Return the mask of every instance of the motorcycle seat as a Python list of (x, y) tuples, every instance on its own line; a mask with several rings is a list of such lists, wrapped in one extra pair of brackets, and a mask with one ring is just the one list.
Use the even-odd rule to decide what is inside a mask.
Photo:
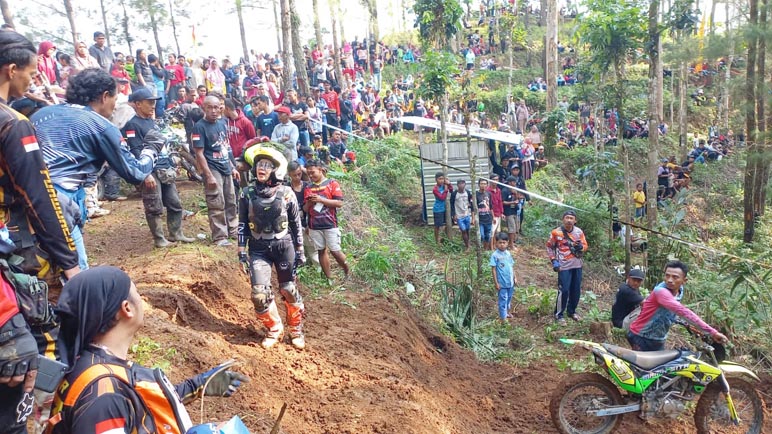
[(649, 351), (636, 351), (626, 348), (606, 343), (601, 345), (612, 354), (641, 368), (646, 370), (650, 370), (656, 367), (672, 361), (681, 356), (681, 351), (677, 350)]

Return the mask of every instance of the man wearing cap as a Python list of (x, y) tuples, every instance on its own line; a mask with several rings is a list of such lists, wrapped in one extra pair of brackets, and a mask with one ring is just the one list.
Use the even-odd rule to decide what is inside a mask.
[(625, 282), (618, 289), (615, 301), (612, 307), (612, 323), (614, 327), (622, 328), (623, 324), (624, 318), (638, 306), (644, 299), (640, 292), (640, 288), (644, 278), (644, 274), (642, 270), (636, 268), (630, 270)]
[(552, 230), (549, 239), (546, 244), (548, 256), (551, 262), (554, 271), (558, 273), (558, 288), (555, 311), (555, 319), (561, 325), (565, 325), (564, 315), (567, 311), (568, 317), (576, 321), (581, 319), (576, 310), (580, 298), (583, 262), (582, 257), (589, 247), (582, 230), (576, 226), (576, 213), (572, 210), (563, 212), (562, 225)]
[[(142, 198), (147, 222), (156, 247), (161, 248), (169, 246), (169, 241), (194, 242), (193, 238), (186, 237), (182, 232), (182, 226), (183, 208), (175, 185), (176, 171), (167, 153), (162, 152), (157, 161), (153, 172), (146, 177), (142, 185)], [(138, 157), (146, 143), (151, 140), (164, 140), (153, 118), (156, 102), (160, 97), (154, 96), (148, 88), (139, 88), (130, 95), (129, 102), (133, 104), (136, 113), (134, 117), (127, 122), (121, 131), (132, 154)], [(165, 239), (162, 223), (163, 206), (167, 208), (167, 224), (169, 231), (169, 237)], [(148, 135), (152, 130), (153, 134)]]
[(291, 121), (290, 117), (292, 112), (288, 106), (280, 106), (274, 110), (279, 115), (279, 124), (274, 127), (271, 137), (271, 141), (284, 145), (283, 153), (288, 162), (296, 161), (297, 157), (297, 146), (299, 135), (298, 127)]
[(89, 49), (90, 55), (96, 59), (102, 69), (107, 72), (111, 72), (114, 61), (114, 55), (111, 49), (106, 44), (106, 37), (104, 33), (100, 31), (96, 31), (93, 36), (94, 38), (94, 44)]

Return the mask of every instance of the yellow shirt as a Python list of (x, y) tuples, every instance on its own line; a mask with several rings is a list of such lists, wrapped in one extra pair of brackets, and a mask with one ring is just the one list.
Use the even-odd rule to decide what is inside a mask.
[(633, 199), (637, 208), (641, 208), (645, 206), (646, 203), (645, 194), (643, 191), (638, 191), (636, 190), (633, 194)]

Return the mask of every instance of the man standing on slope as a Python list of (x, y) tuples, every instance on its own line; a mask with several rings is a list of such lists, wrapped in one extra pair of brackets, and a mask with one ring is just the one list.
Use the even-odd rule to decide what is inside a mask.
[(562, 225), (552, 230), (549, 239), (546, 244), (548, 256), (551, 262), (554, 271), (558, 273), (558, 290), (555, 311), (556, 321), (561, 325), (565, 325), (564, 313), (567, 311), (569, 317), (578, 322), (581, 318), (576, 313), (581, 291), (583, 261), (581, 258), (588, 248), (588, 244), (583, 231), (575, 225), (577, 216), (573, 210), (563, 212)]

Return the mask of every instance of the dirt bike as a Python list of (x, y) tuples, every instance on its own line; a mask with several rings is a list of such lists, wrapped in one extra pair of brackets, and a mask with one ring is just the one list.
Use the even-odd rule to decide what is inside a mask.
[(597, 373), (583, 373), (570, 375), (558, 384), (551, 397), (550, 412), (553, 423), (563, 434), (600, 434), (613, 432), (621, 422), (623, 413), (639, 412), (641, 418), (678, 418), (689, 403), (697, 399), (694, 416), (698, 434), (717, 433), (762, 433), (764, 419), (764, 402), (754, 386), (740, 377), (744, 376), (759, 381), (757, 375), (747, 368), (735, 363), (723, 360), (726, 353), (722, 344), (710, 344), (711, 339), (687, 324), (687, 329), (698, 338), (695, 346), (699, 352), (694, 352), (688, 349), (642, 352), (604, 343), (570, 339), (560, 339), (564, 344), (577, 345), (592, 352), (596, 361), (609, 379)]
[(172, 110), (167, 110), (162, 118), (157, 119), (156, 123), (167, 140), (168, 153), (172, 159), (175, 166), (183, 169), (187, 172), (189, 180), (203, 183), (203, 177), (198, 172), (195, 157), (190, 151), (189, 147), (185, 139), (185, 132), (174, 126), (174, 122), (178, 122), (176, 111)]

